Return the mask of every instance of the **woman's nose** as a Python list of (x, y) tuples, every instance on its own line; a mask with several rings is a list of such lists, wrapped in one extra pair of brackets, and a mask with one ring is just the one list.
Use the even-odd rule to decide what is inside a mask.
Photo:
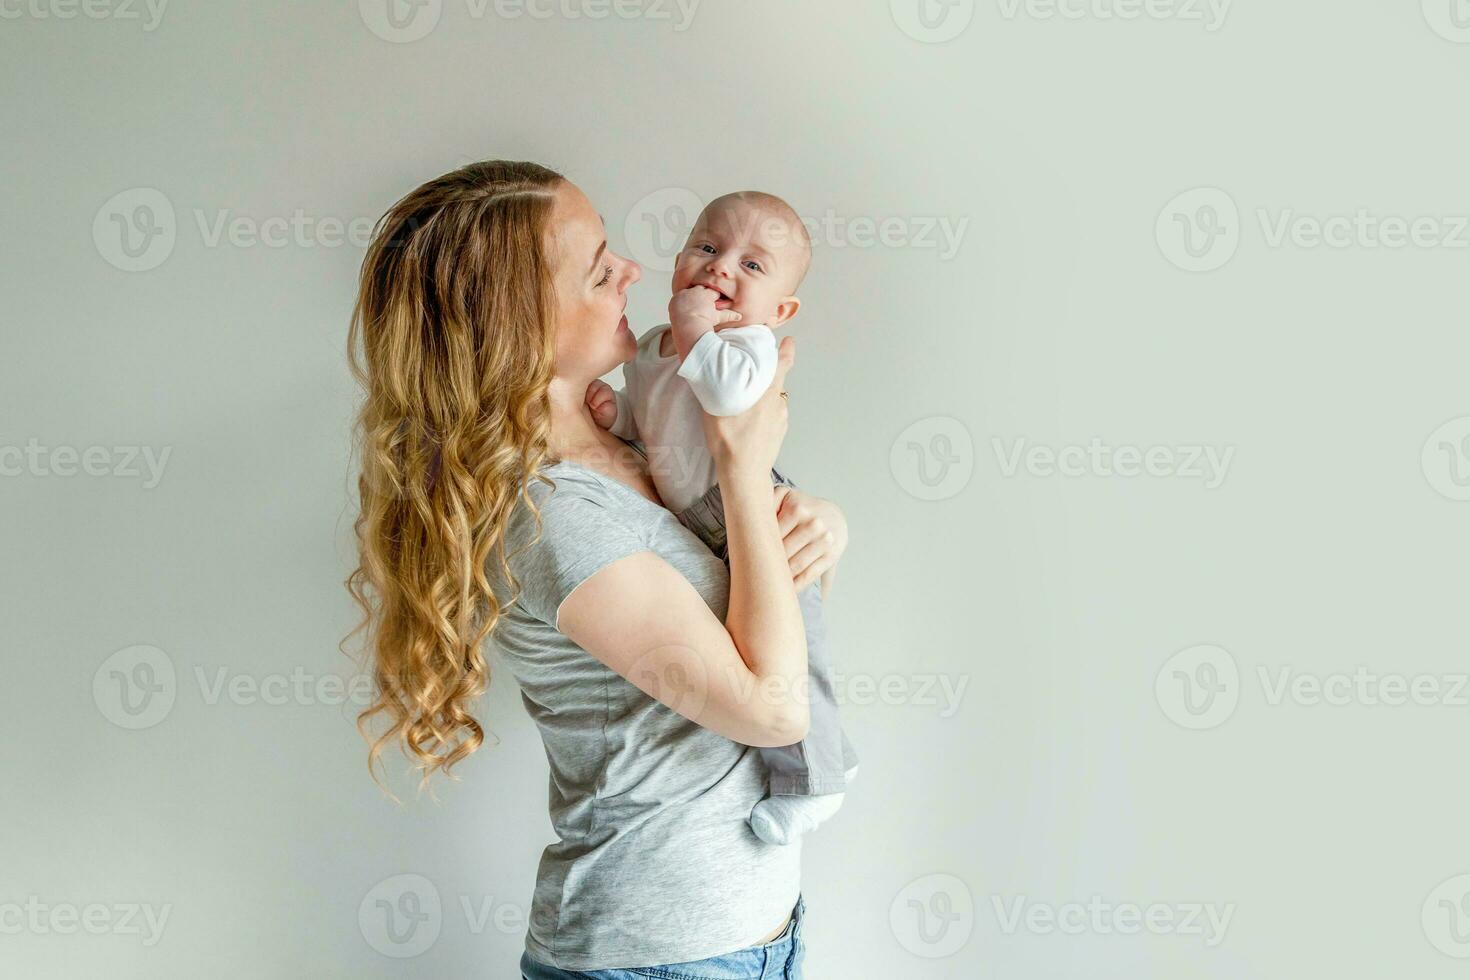
[(628, 259), (627, 262), (628, 267), (626, 275), (625, 289), (641, 279), (641, 266), (635, 261)]

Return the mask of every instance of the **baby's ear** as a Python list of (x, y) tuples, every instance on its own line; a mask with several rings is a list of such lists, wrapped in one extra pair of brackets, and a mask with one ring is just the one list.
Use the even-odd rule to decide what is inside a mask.
[(774, 328), (784, 323), (794, 317), (800, 308), (801, 302), (797, 296), (788, 296), (777, 305), (774, 317), (769, 325)]

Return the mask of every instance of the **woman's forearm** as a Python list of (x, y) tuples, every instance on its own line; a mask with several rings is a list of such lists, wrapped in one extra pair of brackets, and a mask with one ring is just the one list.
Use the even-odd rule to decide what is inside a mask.
[(762, 681), (797, 685), (803, 682), (808, 670), (805, 630), (776, 514), (771, 499), (771, 485), (768, 473), (752, 474), (732, 467), (720, 479), (730, 565), (730, 594), (726, 627), (736, 647), (751, 672)]

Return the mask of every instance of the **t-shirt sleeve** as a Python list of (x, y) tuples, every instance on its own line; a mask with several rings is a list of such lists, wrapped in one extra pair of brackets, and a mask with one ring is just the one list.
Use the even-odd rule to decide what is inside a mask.
[(579, 585), (606, 566), (626, 556), (649, 549), (647, 543), (611, 509), (581, 489), (562, 486), (540, 497), (539, 504), (543, 529), (540, 538), (529, 544), (535, 536), (535, 522), (523, 506), (507, 535), (507, 552), (520, 551), (507, 559), (521, 589), (518, 604), (536, 618), (556, 628), (560, 605)]

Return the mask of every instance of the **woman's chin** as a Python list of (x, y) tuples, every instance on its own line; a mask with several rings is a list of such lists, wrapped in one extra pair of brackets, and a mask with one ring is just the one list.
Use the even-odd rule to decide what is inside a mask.
[(637, 339), (630, 329), (626, 315), (620, 321), (615, 332), (617, 337), (622, 343), (627, 352), (625, 359), (630, 358), (636, 354), (637, 346)]

